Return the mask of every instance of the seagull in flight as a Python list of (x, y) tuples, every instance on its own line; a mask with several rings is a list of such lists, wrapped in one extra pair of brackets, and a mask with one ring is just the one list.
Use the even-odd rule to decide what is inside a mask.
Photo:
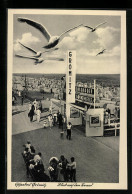
[(28, 56), (24, 56), (16, 54), (15, 56), (21, 58), (26, 58), (30, 59), (35, 60), (35, 65), (38, 65), (36, 64), (41, 63), (46, 60), (51, 60), (64, 61), (64, 59), (63, 58), (51, 57), (47, 57), (43, 59), (43, 58), (32, 57)]
[(51, 35), (46, 28), (46, 27), (39, 23), (29, 19), (25, 18), (23, 18), (19, 17), (18, 20), (18, 21), (23, 23), (27, 23), (27, 24), (32, 26), (39, 30), (47, 40), (48, 42), (49, 43), (42, 48), (49, 49), (55, 47), (64, 37), (67, 33), (80, 27), (81, 26), (83, 26), (83, 24), (81, 24), (72, 28), (71, 28), (64, 32), (59, 36), (51, 36)]
[(103, 50), (96, 55), (96, 56), (102, 54), (103, 54), (106, 49), (103, 49)]
[(35, 55), (31, 57), (39, 57), (44, 53), (56, 50), (58, 50), (58, 48), (56, 48), (44, 51), (45, 52), (37, 51), (36, 51), (31, 48), (26, 46), (20, 42), (18, 43), (21, 44), (21, 45), (29, 50), (35, 54)]
[(93, 32), (97, 30), (97, 28), (98, 28), (102, 25), (108, 22), (104, 22), (102, 23), (101, 23), (95, 27), (94, 28), (86, 25), (83, 26), (92, 30), (90, 31)]

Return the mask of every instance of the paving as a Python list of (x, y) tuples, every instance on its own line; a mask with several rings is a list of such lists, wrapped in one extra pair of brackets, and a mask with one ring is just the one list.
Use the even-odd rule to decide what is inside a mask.
[(41, 152), (47, 175), (48, 173), (49, 159), (54, 156), (59, 157), (63, 155), (70, 161), (70, 157), (74, 156), (77, 163), (77, 182), (84, 182), (107, 183), (119, 183), (119, 137), (85, 137), (84, 133), (79, 130), (78, 131), (75, 127), (72, 131), (72, 139), (67, 141), (66, 136), (66, 131), (63, 138), (60, 137), (60, 130), (57, 126), (50, 129), (48, 127), (44, 129), (43, 126), (43, 121), (45, 117), (48, 113), (44, 111), (41, 115), (41, 120), (37, 124), (36, 117), (34, 117), (34, 121), (30, 122), (28, 115), (28, 100), (23, 106), (19, 103), (13, 107), (13, 111), (12, 134), (12, 181), (19, 182), (23, 181), (24, 182), (32, 181), (31, 178), (26, 178), (26, 170), (24, 162), (21, 154), (23, 150), (23, 145), (29, 140), (35, 148), (37, 152)]

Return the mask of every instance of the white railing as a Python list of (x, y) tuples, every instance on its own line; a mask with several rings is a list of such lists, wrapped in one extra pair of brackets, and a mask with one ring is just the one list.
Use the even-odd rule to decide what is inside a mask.
[[(104, 127), (108, 126), (108, 127), (110, 127), (110, 126), (114, 126), (114, 128), (107, 128), (107, 129), (104, 129), (104, 131), (110, 131), (110, 130), (115, 130), (115, 136), (117, 136), (117, 131), (118, 129), (120, 130), (120, 123), (108, 123), (108, 124), (104, 124)], [(112, 119), (109, 119), (109, 120), (116, 120), (112, 118)], [(117, 119), (116, 119), (117, 120)]]

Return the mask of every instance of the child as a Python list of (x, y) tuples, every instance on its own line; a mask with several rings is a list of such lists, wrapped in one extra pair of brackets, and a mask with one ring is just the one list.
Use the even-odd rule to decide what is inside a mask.
[(50, 128), (50, 130), (53, 124), (53, 118), (51, 113), (48, 117), (49, 124)]
[(47, 126), (47, 122), (48, 121), (44, 120), (43, 127), (46, 128)]

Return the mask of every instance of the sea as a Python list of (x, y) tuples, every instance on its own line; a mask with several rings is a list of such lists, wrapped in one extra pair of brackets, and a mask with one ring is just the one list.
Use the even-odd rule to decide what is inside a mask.
[[(96, 83), (106, 87), (112, 87), (112, 86), (116, 87), (120, 87), (120, 74), (76, 74), (76, 82), (89, 83), (89, 82), (93, 83), (94, 81), (95, 79), (96, 81)], [(64, 74), (37, 74), (29, 73), (25, 74), (19, 73), (14, 73), (13, 76), (18, 76), (25, 77), (25, 75), (27, 79), (28, 77), (33, 78), (46, 78), (59, 80), (64, 76), (66, 75)]]

